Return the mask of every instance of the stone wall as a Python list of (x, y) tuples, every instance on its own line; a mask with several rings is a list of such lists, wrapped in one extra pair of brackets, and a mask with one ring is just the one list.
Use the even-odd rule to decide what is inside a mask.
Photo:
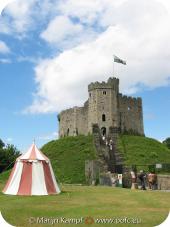
[(143, 121), (143, 116), (142, 103), (142, 99), (140, 98), (136, 98), (125, 96), (124, 96), (121, 94), (119, 94), (118, 106), (119, 112), (119, 123), (121, 131), (122, 132), (126, 131), (130, 131), (130, 130), (134, 132), (142, 135), (144, 134)]
[(99, 164), (97, 160), (86, 160), (85, 163), (85, 171), (86, 183), (90, 185), (95, 184), (96, 184), (98, 179), (99, 179)]
[(59, 135), (60, 137), (69, 136), (74, 134), (75, 126), (75, 108), (72, 108), (61, 112), (58, 118), (59, 120), (60, 126), (59, 131)]
[(88, 133), (87, 128), (87, 124), (88, 118), (87, 120), (88, 114), (88, 103), (85, 103), (84, 107), (75, 107), (61, 112), (58, 117), (60, 126), (59, 129), (59, 136), (61, 137), (70, 136), (83, 135), (87, 135)]
[(161, 190), (170, 190), (170, 175), (158, 175), (157, 181), (158, 185), (158, 189)]

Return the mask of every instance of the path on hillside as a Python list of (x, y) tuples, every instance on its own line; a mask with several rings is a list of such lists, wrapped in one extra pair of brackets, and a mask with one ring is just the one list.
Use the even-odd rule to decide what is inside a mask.
[(114, 128), (110, 128), (108, 136), (104, 138), (102, 136), (99, 128), (98, 125), (94, 125), (93, 127), (93, 131), (94, 141), (98, 157), (99, 157), (100, 167), (100, 168), (102, 172), (107, 172), (109, 171), (113, 173), (117, 172), (121, 172), (121, 170), (120, 169), (123, 164), (123, 157), (120, 153), (117, 148), (118, 135), (118, 131)]

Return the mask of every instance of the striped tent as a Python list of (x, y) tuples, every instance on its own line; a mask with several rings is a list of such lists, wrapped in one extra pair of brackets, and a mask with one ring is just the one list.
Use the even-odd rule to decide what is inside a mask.
[(56, 181), (50, 161), (36, 146), (37, 145), (33, 144), (32, 145), (28, 151), (24, 154), (17, 158), (17, 159), (11, 173), (9, 178), (3, 191), (4, 194), (19, 195), (43, 195), (56, 194), (60, 193), (60, 190)]

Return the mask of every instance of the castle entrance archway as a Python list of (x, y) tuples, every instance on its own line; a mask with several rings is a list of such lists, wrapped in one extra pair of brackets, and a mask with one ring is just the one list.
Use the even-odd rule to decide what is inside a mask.
[(103, 127), (101, 129), (101, 134), (104, 136), (106, 136), (106, 129), (107, 128)]

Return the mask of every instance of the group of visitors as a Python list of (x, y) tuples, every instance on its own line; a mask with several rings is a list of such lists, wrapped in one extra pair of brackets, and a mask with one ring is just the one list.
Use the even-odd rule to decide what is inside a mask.
[(148, 174), (146, 173), (142, 170), (140, 170), (139, 174), (135, 174), (134, 170), (133, 172), (132, 170), (131, 173), (132, 183), (137, 183), (137, 180), (139, 180), (140, 185), (141, 183), (141, 188), (142, 190), (146, 190), (146, 185), (148, 185), (148, 188), (151, 190), (156, 190), (157, 188), (157, 175), (153, 172), (148, 173)]
[(109, 146), (109, 149), (112, 150), (113, 150), (113, 140), (111, 139), (107, 139), (104, 134), (102, 137), (102, 139), (106, 146)]
[[(138, 182), (141, 186), (142, 191), (143, 190), (146, 190), (146, 186), (148, 185), (148, 187), (150, 190), (154, 190), (157, 189), (157, 175), (155, 173), (151, 172), (147, 174), (147, 172), (146, 174), (143, 170), (139, 170), (141, 171), (137, 174), (135, 171), (131, 171), (131, 173), (132, 185), (137, 184), (137, 180)], [(103, 134), (102, 139), (103, 143), (107, 146), (108, 146), (111, 151), (113, 150), (113, 146), (114, 144), (112, 139), (110, 138), (106, 138), (105, 134), (104, 136)]]

